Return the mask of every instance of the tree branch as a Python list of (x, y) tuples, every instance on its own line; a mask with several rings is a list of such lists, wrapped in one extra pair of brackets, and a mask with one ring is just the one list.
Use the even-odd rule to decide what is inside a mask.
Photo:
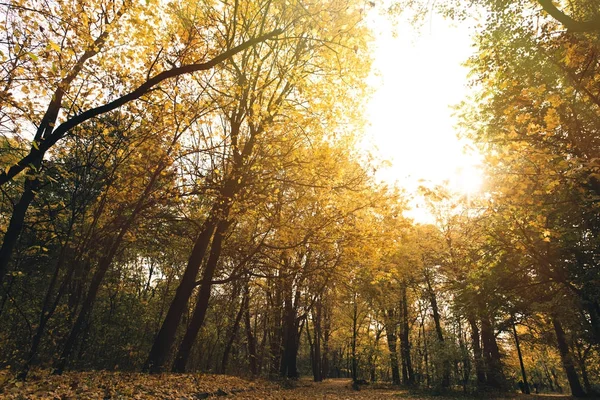
[(34, 145), (28, 154), (15, 164), (8, 169), (0, 172), (0, 186), (10, 181), (17, 175), (30, 165), (43, 158), (44, 154), (70, 130), (95, 117), (111, 111), (117, 108), (141, 97), (162, 82), (168, 79), (182, 75), (211, 69), (220, 63), (232, 57), (238, 53), (254, 45), (280, 35), (283, 31), (277, 28), (276, 30), (256, 38), (251, 39), (237, 46), (222, 53), (205, 63), (190, 64), (174, 68), (160, 73), (151, 78), (146, 81), (136, 89), (104, 105), (90, 109), (69, 119), (60, 125), (46, 138), (37, 143), (37, 149)]
[(577, 21), (557, 8), (554, 4), (552, 0), (537, 0), (538, 2), (547, 13), (563, 25), (568, 30), (574, 32), (581, 32), (600, 31), (600, 18), (593, 19), (589, 21)]

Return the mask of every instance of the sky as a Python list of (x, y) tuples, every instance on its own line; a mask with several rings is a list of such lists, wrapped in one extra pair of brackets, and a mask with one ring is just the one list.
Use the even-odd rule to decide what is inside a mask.
[[(454, 128), (458, 121), (453, 116), (452, 108), (467, 96), (467, 69), (462, 65), (473, 51), (468, 28), (464, 26), (457, 26), (437, 15), (429, 15), (421, 28), (417, 30), (408, 23), (400, 21), (395, 28), (395, 38), (390, 21), (385, 17), (374, 17), (372, 22), (376, 37), (374, 53), (374, 71), (370, 78), (370, 83), (376, 90), (368, 104), (367, 114), (369, 123), (365, 140), (365, 147), (375, 146), (377, 155), (391, 163), (390, 167), (380, 170), (377, 176), (390, 183), (396, 183), (413, 194), (421, 183), (429, 186), (442, 183), (447, 179), (452, 188), (459, 191), (475, 191), (481, 183), (481, 175), (477, 167), (479, 154), (465, 154), (463, 150), (465, 142), (459, 142)], [(407, 213), (421, 222), (431, 222), (430, 217), (423, 208)], [(413, 204), (422, 203), (416, 199)]]

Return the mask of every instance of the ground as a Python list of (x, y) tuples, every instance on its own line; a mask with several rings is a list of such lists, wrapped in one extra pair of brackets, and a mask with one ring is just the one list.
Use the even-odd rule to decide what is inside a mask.
[[(27, 382), (16, 382), (9, 373), (5, 373), (0, 381), (0, 399), (49, 399), (53, 400), (82, 399), (157, 399), (192, 400), (209, 398), (298, 400), (315, 399), (412, 399), (416, 400), (437, 399), (441, 400), (462, 398), (460, 395), (448, 396), (434, 396), (423, 393), (415, 393), (389, 385), (381, 384), (362, 386), (359, 391), (353, 390), (349, 379), (334, 379), (319, 383), (304, 379), (283, 384), (264, 381), (249, 381), (232, 376), (197, 374), (172, 374), (150, 375), (135, 373), (103, 372), (73, 372), (58, 376), (53, 376), (44, 371), (37, 371), (31, 375)], [(514, 394), (503, 399), (528, 399), (541, 398), (555, 400), (569, 399), (569, 396), (527, 396)]]

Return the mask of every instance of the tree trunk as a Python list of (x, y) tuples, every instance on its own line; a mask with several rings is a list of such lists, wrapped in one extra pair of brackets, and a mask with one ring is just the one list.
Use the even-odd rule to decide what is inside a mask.
[(246, 295), (248, 299), (244, 313), (244, 322), (247, 341), (249, 363), (250, 371), (253, 377), (258, 376), (257, 359), (256, 344), (256, 340), (252, 332), (252, 329), (250, 315), (250, 297), (249, 291), (248, 284), (246, 284)]
[(481, 389), (485, 386), (486, 382), (486, 378), (485, 369), (482, 356), (482, 351), (480, 341), (479, 329), (475, 317), (472, 315), (468, 315), (468, 321), (471, 329), (471, 340), (474, 356), (475, 369), (476, 371), (477, 388)]
[[(209, 258), (204, 269), (193, 315), (177, 353), (173, 366), (172, 371), (181, 373), (185, 371), (186, 365), (194, 343), (205, 318), (209, 303), (212, 286), (212, 281), (221, 252), (223, 238), (229, 225), (229, 221), (222, 221), (218, 223), (211, 246)], [(172, 341), (169, 347), (171, 347)]]
[[(425, 275), (426, 283), (428, 288), (429, 298), (432, 309), (436, 332), (439, 341), (443, 347), (444, 339), (439, 312), (436, 295), (433, 290), (429, 276)], [(445, 359), (443, 361), (443, 373), (442, 380), (441, 384), (442, 388), (448, 388), (450, 385), (450, 364), (449, 360)]]
[(585, 393), (580, 383), (575, 367), (572, 356), (570, 353), (566, 338), (565, 333), (560, 322), (556, 316), (552, 316), (552, 322), (554, 327), (557, 340), (557, 346), (559, 350), (563, 366), (565, 370), (571, 390), (573, 396), (578, 397), (585, 397)]
[(192, 293), (195, 286), (196, 277), (207, 248), (216, 226), (216, 217), (213, 212), (206, 220), (191, 252), (186, 269), (172, 301), (166, 316), (155, 339), (147, 361), (144, 366), (143, 370), (152, 373), (157, 373), (162, 372), (166, 359), (174, 341), (176, 332), (182, 316), (186, 308), (187, 303)]
[(111, 252), (105, 258), (101, 259), (96, 271), (92, 279), (88, 292), (73, 326), (66, 341), (59, 359), (55, 362), (53, 374), (57, 375), (61, 375), (66, 367), (70, 356), (85, 322), (92, 310), (94, 302), (103, 279), (110, 265), (118, 247), (116, 241), (112, 247)]
[(247, 307), (248, 298), (246, 293), (243, 298), (241, 304), (240, 308), (237, 314), (230, 334), (229, 339), (225, 347), (223, 354), (220, 372), (226, 374), (229, 357), (230, 352), (236, 337), (243, 314)]
[(291, 282), (286, 282), (284, 292), (285, 296), (284, 301), (283, 330), (283, 344), (281, 361), (280, 366), (280, 376), (294, 379), (298, 377), (297, 365), (298, 325), (296, 316), (296, 312), (293, 301)]
[(68, 359), (80, 333), (81, 329), (92, 310), (98, 291), (105, 275), (113, 261), (122, 242), (125, 235), (131, 227), (139, 214), (142, 210), (157, 180), (166, 166), (161, 162), (154, 171), (149, 182), (135, 204), (130, 214), (120, 226), (116, 237), (112, 242), (106, 256), (101, 259), (92, 279), (88, 292), (74, 325), (71, 330), (64, 347), (61, 355), (55, 363), (55, 367), (53, 373), (59, 375), (63, 372), (68, 362)]
[(525, 394), (530, 394), (530, 391), (528, 382), (526, 374), (525, 368), (521, 351), (520, 344), (516, 328), (516, 326), (513, 321), (512, 325), (514, 338), (519, 360), (521, 371), (524, 388), (524, 390), (523, 390)]
[(329, 378), (329, 371), (330, 367), (329, 360), (329, 340), (331, 332), (331, 324), (329, 307), (326, 305), (323, 309), (323, 341), (322, 364), (322, 378), (325, 379)]
[(387, 312), (386, 335), (387, 337), (388, 347), (390, 354), (390, 359), (392, 375), (392, 383), (395, 385), (400, 385), (401, 381), (400, 380), (399, 365), (397, 351), (396, 325), (395, 320), (395, 314), (393, 309), (389, 309)]
[[(322, 334), (321, 330), (322, 306), (322, 301), (320, 297), (316, 301), (315, 307), (315, 311), (313, 323), (314, 333), (314, 350), (313, 373), (313, 378), (315, 382), (320, 382), (323, 380), (322, 369), (321, 346), (321, 338)], [(307, 332), (309, 330), (307, 325)]]
[(54, 300), (50, 305), (50, 303), (52, 292), (56, 282), (60, 268), (64, 261), (65, 253), (62, 249), (55, 271), (49, 287), (46, 293), (45, 299), (41, 309), (39, 323), (32, 341), (28, 355), (17, 378), (21, 380), (25, 380), (32, 364), (37, 356), (38, 349), (47, 324), (53, 315), (62, 297), (65, 293), (74, 271), (76, 265), (75, 263), (71, 264)]
[(352, 357), (352, 379), (355, 384), (358, 379), (356, 346), (357, 345), (358, 327), (358, 310), (357, 297), (357, 293), (353, 293), (353, 322), (352, 341), (351, 345)]
[(408, 308), (407, 292), (406, 283), (401, 284), (401, 316), (400, 320), (401, 350), (403, 369), (403, 384), (411, 386), (415, 384), (415, 380), (411, 358), (410, 349), (411, 348), (410, 341), (410, 332)]
[[(9, 225), (5, 233), (0, 251), (0, 285), (1, 285), (7, 272), (9, 264), (13, 254), (14, 249), (23, 228), (26, 213), (35, 196), (36, 191), (39, 189), (40, 183), (39, 179), (35, 177), (35, 172), (30, 172), (25, 176), (24, 189), (19, 201), (14, 206)], [(35, 164), (35, 169), (39, 169), (41, 165), (41, 160)]]
[(505, 388), (505, 380), (502, 367), (501, 358), (493, 327), (489, 319), (486, 317), (481, 319), (481, 333), (483, 344), (483, 352), (486, 368), (487, 385), (500, 390)]

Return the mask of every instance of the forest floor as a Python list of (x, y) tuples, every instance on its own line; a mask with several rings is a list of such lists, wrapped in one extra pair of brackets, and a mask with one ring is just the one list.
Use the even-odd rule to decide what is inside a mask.
[[(435, 396), (422, 392), (413, 392), (385, 384), (365, 385), (358, 391), (353, 390), (349, 379), (333, 379), (318, 383), (303, 379), (285, 385), (261, 380), (249, 381), (236, 377), (221, 375), (191, 374), (169, 374), (153, 375), (99, 371), (97, 372), (72, 372), (59, 376), (52, 376), (46, 372), (32, 373), (27, 382), (16, 382), (6, 373), (2, 379), (0, 374), (0, 399), (50, 399), (54, 400), (97, 399), (160, 399), (189, 400), (217, 398), (222, 399), (271, 399), (284, 400), (329, 399), (384, 399), (445, 400), (454, 399), (493, 398), (489, 396), (474, 397), (461, 395)], [(536, 395), (529, 396), (514, 394), (501, 397), (503, 399), (539, 399), (558, 400), (569, 399), (569, 396)]]

